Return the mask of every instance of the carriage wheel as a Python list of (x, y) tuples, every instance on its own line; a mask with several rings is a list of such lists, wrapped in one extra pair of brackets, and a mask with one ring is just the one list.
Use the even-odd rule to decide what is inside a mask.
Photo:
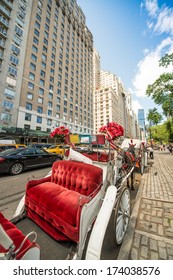
[(115, 240), (116, 244), (120, 245), (122, 243), (125, 233), (126, 232), (130, 217), (130, 193), (129, 189), (125, 187), (120, 194), (116, 204), (114, 220), (115, 232)]

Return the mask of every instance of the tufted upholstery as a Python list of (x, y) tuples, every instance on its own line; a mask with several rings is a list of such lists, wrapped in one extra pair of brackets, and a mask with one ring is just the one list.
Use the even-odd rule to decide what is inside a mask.
[(105, 152), (100, 151), (102, 152), (91, 151), (93, 152), (87, 153), (88, 152), (81, 153), (85, 156), (89, 158), (94, 161), (104, 162), (108, 162), (111, 159), (112, 161), (114, 158), (114, 152), (112, 153), (110, 153), (110, 158), (109, 160), (109, 153)]
[(27, 216), (33, 220), (50, 235), (57, 240), (65, 240), (69, 239), (77, 242), (79, 239), (79, 235), (80, 217), (82, 206), (90, 200), (100, 189), (102, 181), (102, 169), (92, 165), (80, 162), (68, 161), (62, 161), (54, 162), (52, 169), (52, 176), (39, 180), (35, 180), (28, 182), (26, 189), (26, 194), (25, 203), (27, 211)]
[[(18, 249), (25, 237), (22, 232), (18, 229), (17, 228), (14, 224), (5, 218), (1, 212), (0, 213), (0, 223), (5, 231), (6, 231), (7, 235), (12, 239), (15, 246), (15, 251)], [(33, 242), (32, 242), (28, 239), (27, 238), (23, 246), (19, 252), (17, 253), (16, 258), (17, 259), (21, 259), (26, 252), (33, 247), (36, 246), (38, 247), (38, 245)], [(7, 250), (6, 251), (0, 243), (0, 253), (4, 253), (8, 251)]]

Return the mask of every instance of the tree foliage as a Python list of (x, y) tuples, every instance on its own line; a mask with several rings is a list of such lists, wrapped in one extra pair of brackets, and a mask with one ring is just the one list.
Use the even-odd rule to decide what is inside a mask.
[(168, 67), (172, 62), (173, 64), (173, 53), (171, 54), (167, 55), (169, 54), (165, 54), (165, 56), (161, 58), (159, 62), (159, 66), (161, 66)]
[(173, 142), (173, 123), (169, 120), (163, 123), (163, 124), (150, 127), (150, 138), (154, 139), (155, 142), (162, 143), (166, 143)]
[[(161, 105), (163, 110), (163, 112), (166, 116), (173, 117), (173, 72), (169, 73), (164, 73), (160, 75), (160, 77), (152, 84), (147, 86), (146, 95), (151, 97), (157, 105)], [(168, 67), (172, 62), (173, 64), (173, 54), (168, 55), (167, 53), (159, 62), (159, 65), (161, 66)]]
[(148, 114), (147, 116), (147, 120), (151, 123), (155, 124), (156, 125), (161, 122), (162, 118), (163, 119), (161, 114), (159, 113), (158, 112), (156, 108), (152, 108), (154, 109), (150, 109)]

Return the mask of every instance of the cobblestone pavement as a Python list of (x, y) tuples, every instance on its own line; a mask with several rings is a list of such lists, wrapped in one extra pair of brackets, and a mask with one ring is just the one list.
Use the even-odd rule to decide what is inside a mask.
[(142, 178), (131, 217), (128, 229), (124, 238), (118, 257), (119, 260), (125, 259), (128, 260), (173, 260), (173, 164), (171, 168), (160, 154), (159, 152), (156, 152), (154, 161), (150, 162)]

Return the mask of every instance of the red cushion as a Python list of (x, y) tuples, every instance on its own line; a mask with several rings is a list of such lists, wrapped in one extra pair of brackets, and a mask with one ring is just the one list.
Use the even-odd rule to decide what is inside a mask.
[(82, 206), (90, 200), (98, 191), (101, 187), (102, 179), (102, 169), (91, 165), (79, 162), (61, 161), (53, 164), (51, 182), (48, 177), (48, 182), (38, 180), (38, 184), (36, 181), (30, 181), (27, 185), (25, 201), (27, 212), (27, 216), (33, 220), (50, 235), (57, 240), (65, 240), (69, 239), (77, 242), (79, 238), (80, 217)]
[(101, 168), (88, 164), (81, 162), (68, 161), (62, 160), (64, 161), (58, 161), (53, 164), (52, 171), (52, 175), (51, 182), (53, 182), (68, 189), (73, 190), (80, 193), (80, 194), (89, 195), (95, 191), (102, 182), (103, 171)]
[(108, 162), (111, 158), (112, 161), (114, 158), (114, 153), (111, 153), (109, 157), (109, 153), (103, 152), (98, 152), (94, 151), (89, 153), (86, 152), (82, 153), (84, 155), (94, 161), (104, 162)]
[[(43, 183), (36, 186), (27, 190), (26, 195), (26, 205), (28, 209), (27, 216), (33, 220), (34, 219), (36, 223), (52, 236), (55, 240), (64, 239), (71, 239), (77, 242), (78, 238), (78, 230), (81, 208), (83, 204), (89, 201), (89, 198), (80, 194), (79, 193), (50, 182), (46, 183)], [(60, 237), (59, 231), (63, 233), (63, 237)], [(57, 232), (52, 229), (53, 226), (56, 230), (57, 228)]]
[[(1, 212), (0, 213), (0, 223), (5, 231), (6, 231), (7, 235), (12, 239), (15, 246), (15, 251), (18, 249), (25, 237), (22, 232), (18, 229), (17, 228), (14, 224), (5, 218)], [(16, 259), (21, 259), (25, 252), (31, 247), (32, 243), (29, 239), (26, 239), (26, 240), (22, 248), (19, 252), (16, 257)], [(4, 253), (8, 251), (1, 245), (0, 246), (0, 253)]]

